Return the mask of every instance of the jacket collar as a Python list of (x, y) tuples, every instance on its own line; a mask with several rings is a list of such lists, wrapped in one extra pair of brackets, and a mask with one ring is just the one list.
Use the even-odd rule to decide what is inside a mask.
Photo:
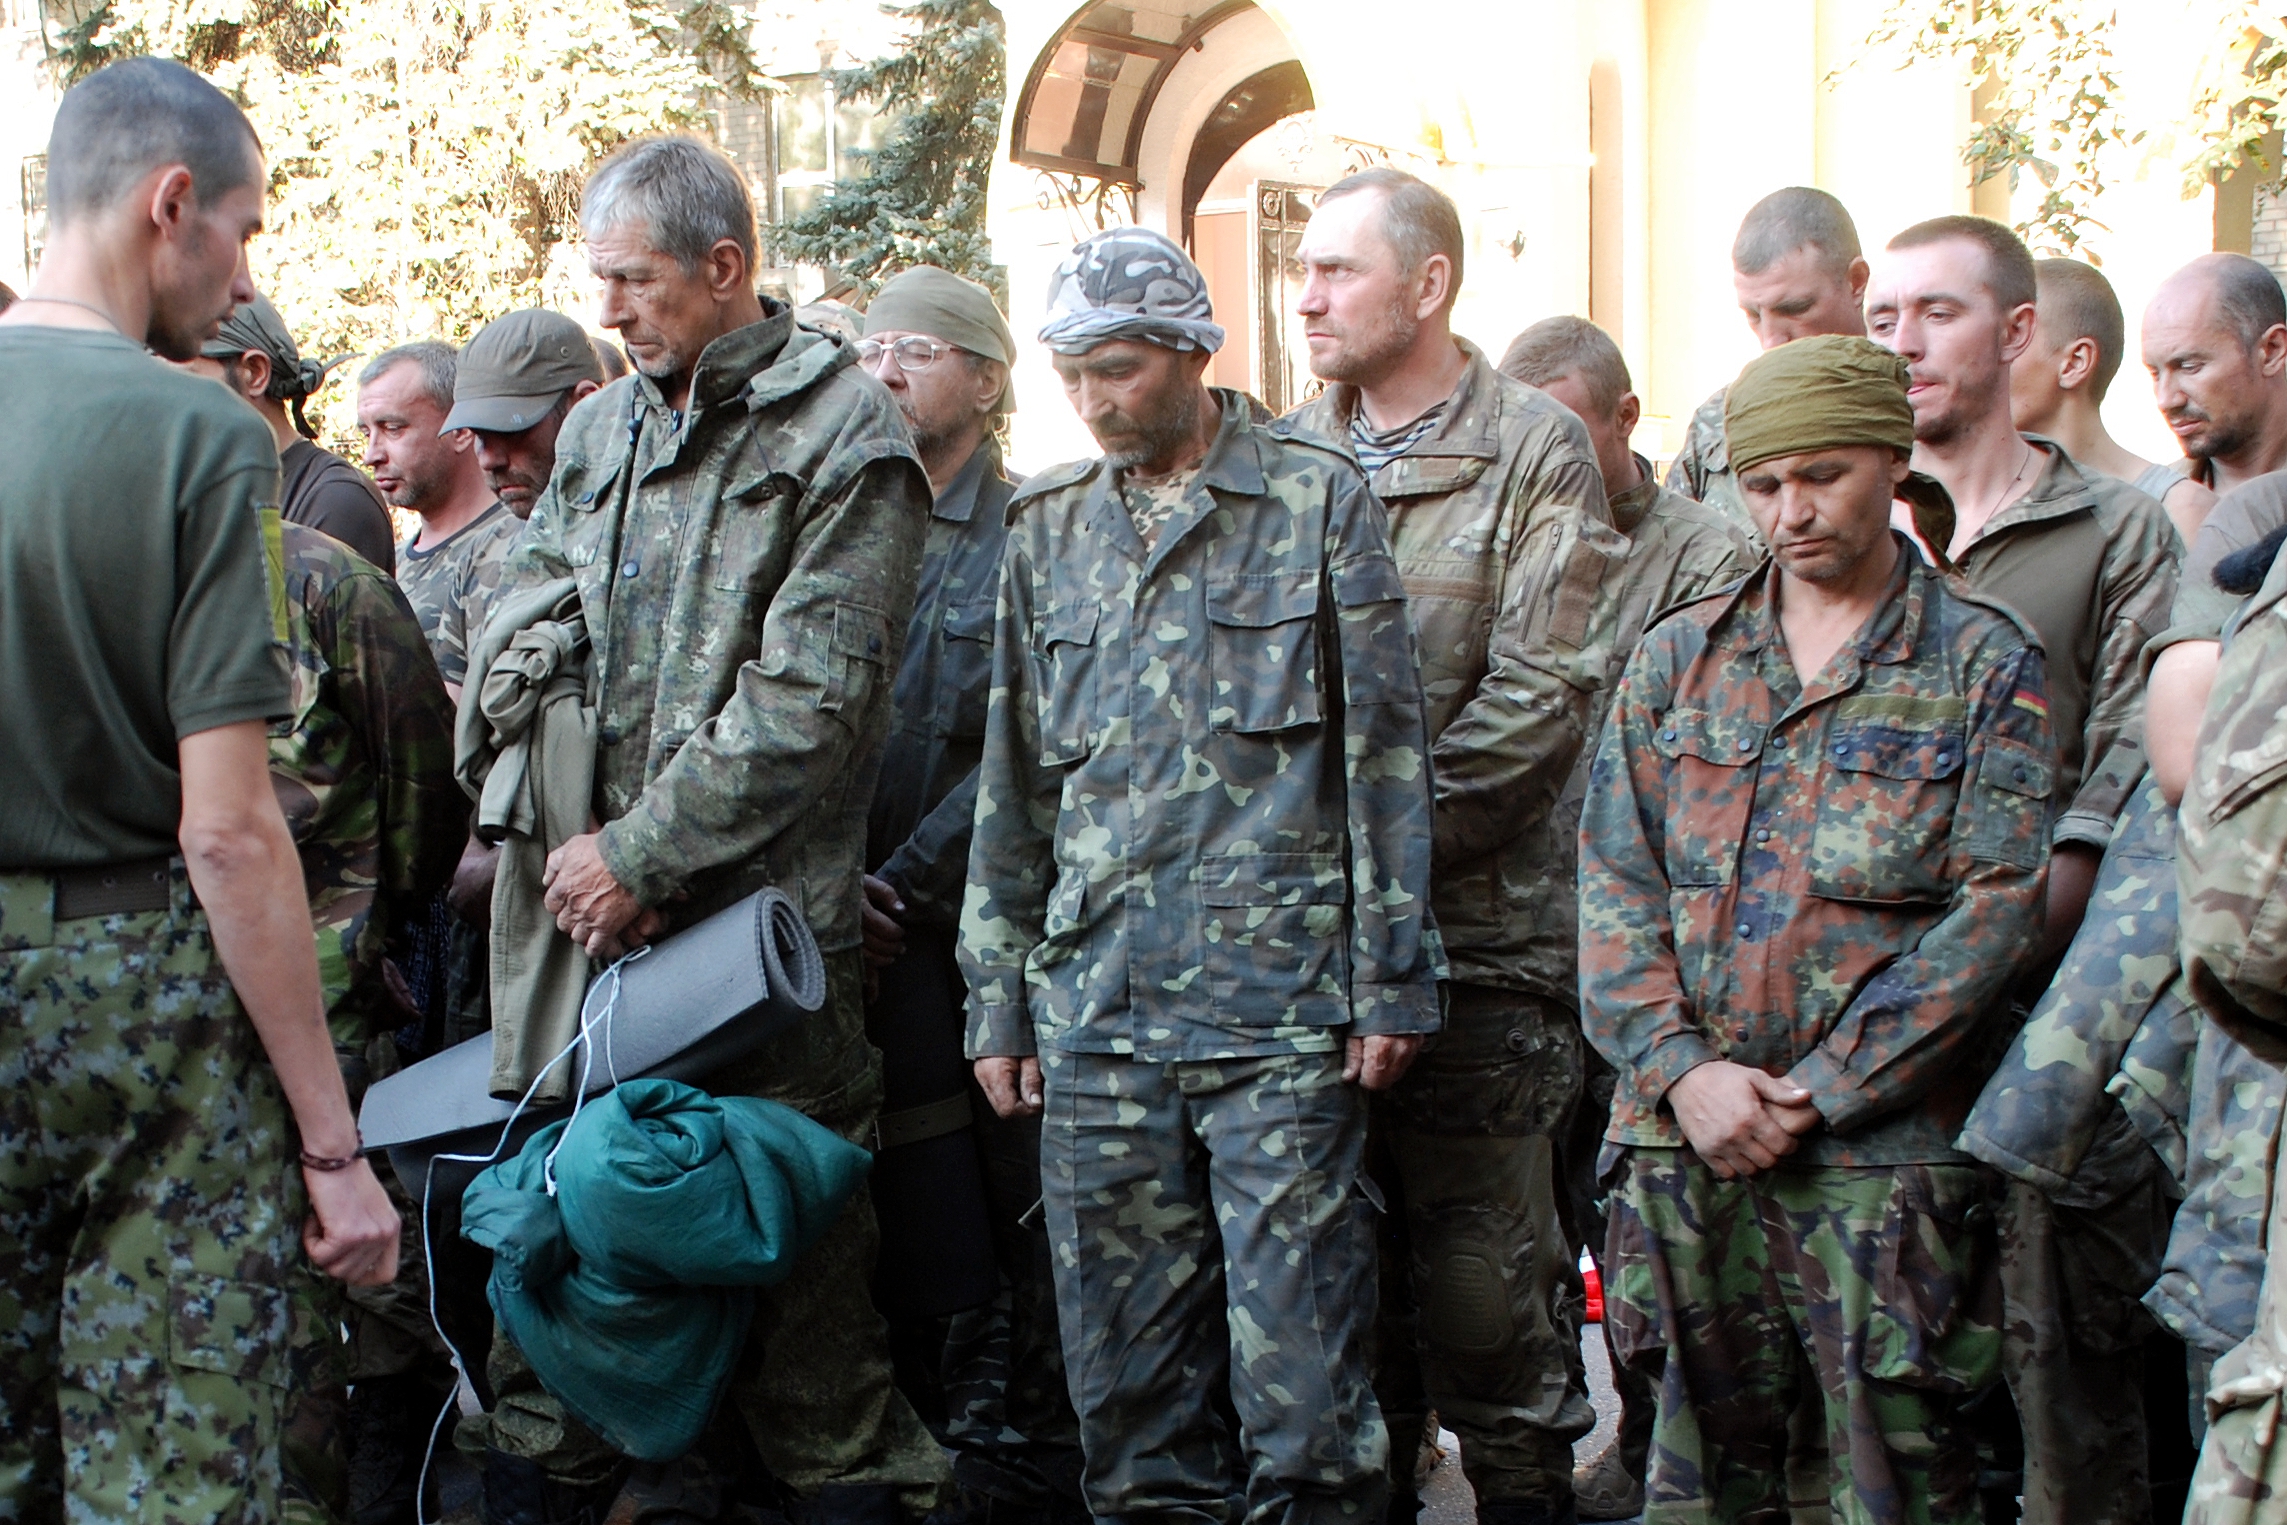
[[(1380, 498), (1452, 492), (1476, 479), (1500, 456), (1503, 403), (1497, 373), (1476, 346), (1456, 336), (1454, 340), (1467, 361), (1460, 380), (1428, 434), (1374, 475), (1372, 485)], [(1349, 383), (1335, 383), (1327, 392), (1334, 440), (1348, 450), (1350, 425), (1359, 405), (1358, 389)]]
[[(693, 415), (711, 409), (737, 396), (752, 381), (794, 355), (788, 341), (795, 331), (791, 308), (765, 297), (763, 319), (713, 339), (703, 349), (694, 368), (687, 408)], [(646, 406), (663, 411), (668, 405), (656, 381), (638, 371), (635, 380)]]
[[(1854, 666), (1836, 673), (1830, 691), (1846, 690), (1856, 682), (1859, 670), (1868, 665), (1895, 665), (1909, 660), (1917, 648), (1927, 616), (1934, 573), (1911, 540), (1894, 529), (1890, 532), (1899, 555), (1888, 587), (1864, 627), (1841, 649), (1854, 655)], [(1769, 557), (1738, 589), (1710, 632), (1709, 644), (1742, 653), (1760, 653), (1780, 639), (1773, 596), (1778, 574), (1776, 560)], [(1806, 696), (1813, 677), (1805, 677)]]
[(1650, 513), (1661, 489), (1650, 462), (1639, 453), (1631, 452), (1639, 477), (1638, 485), (1624, 492), (1608, 496), (1608, 505), (1614, 528), (1624, 535), (1632, 535)]
[(2024, 525), (2049, 521), (2079, 512), (2095, 510), (2098, 505), (2091, 483), (2060, 445), (2045, 437), (2029, 434), (2021, 437), (2046, 452), (2044, 467), (2024, 495), (1994, 515), (1981, 529), (1964, 552), (2002, 531)]
[(1264, 495), (1269, 489), (1262, 462), (1262, 447), (1248, 396), (1216, 386), (1208, 391), (1221, 409), (1221, 425), (1185, 497), (1184, 507), (1162, 529), (1156, 546), (1145, 557), (1142, 543), (1118, 491), (1117, 472), (1098, 464), (1083, 519), (1099, 534), (1124, 541), (1148, 567), (1164, 560), (1178, 542), (1215, 508), (1214, 490), (1248, 497)]
[(978, 505), (979, 491), (990, 467), (997, 476), (997, 444), (988, 435), (941, 493), (933, 500), (932, 517), (954, 523), (970, 522)]

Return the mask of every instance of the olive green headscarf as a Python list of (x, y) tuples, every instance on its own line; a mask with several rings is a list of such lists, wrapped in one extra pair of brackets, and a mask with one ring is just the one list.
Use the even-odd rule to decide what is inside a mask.
[[(1725, 396), (1725, 431), (1729, 466), (1735, 474), (1781, 456), (1849, 446), (1876, 446), (1910, 455), (1915, 443), (1907, 361), (1865, 338), (1832, 335), (1802, 338), (1765, 352), (1744, 368)], [(1913, 472), (1897, 490), (1897, 496), (1911, 505), (1916, 529), (1942, 566), (1953, 533), (1954, 509), (1946, 490), (1932, 478)]]

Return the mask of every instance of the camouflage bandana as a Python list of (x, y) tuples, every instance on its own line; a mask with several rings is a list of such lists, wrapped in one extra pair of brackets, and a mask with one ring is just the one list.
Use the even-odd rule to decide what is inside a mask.
[(1204, 278), (1194, 263), (1167, 236), (1138, 226), (1099, 232), (1075, 247), (1061, 262), (1051, 282), (1048, 317), (1038, 334), (1039, 341), (1062, 354), (1078, 354), (1112, 339), (1142, 340), (1178, 350), (1220, 350), (1226, 331), (1214, 321)]
[(1776, 457), (1844, 446), (1869, 445), (1910, 452), (1914, 445), (1912, 408), (1907, 395), (1906, 361), (1867, 339), (1841, 336), (1820, 336), (1797, 340), (1769, 351), (1748, 364), (1726, 393), (1725, 428), (1730, 466), (1734, 474)]

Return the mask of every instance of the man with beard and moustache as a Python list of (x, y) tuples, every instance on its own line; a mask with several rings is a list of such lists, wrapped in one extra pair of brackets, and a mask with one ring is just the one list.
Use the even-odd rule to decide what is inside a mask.
[[(1989, 219), (1952, 215), (1912, 226), (1891, 239), (1868, 287), (1869, 335), (1908, 361), (1917, 468), (1946, 486), (1955, 508), (1950, 543), (1926, 549), (1958, 569), (1969, 587), (2018, 611), (2041, 637), (2058, 755), (2057, 800), (2043, 936), (2023, 965), (2017, 997), (2028, 1006), (2042, 994), (2081, 921), (2103, 852), (2144, 771), (2141, 659), (2146, 643), (2166, 626), (2182, 545), (2161, 504), (2112, 477), (2081, 471), (2057, 444), (2018, 433), (2011, 418), (2010, 368), (2035, 336), (2037, 283), (2032, 258), (2013, 232)], [(2104, 1097), (2116, 1135), (2088, 1153), (2063, 1191), (2022, 1165), (2049, 1153), (2047, 1137), (2016, 1137), (2001, 1123), (1964, 1144), (2010, 1176), (2001, 1205), (2001, 1272), (2007, 1328), (2003, 1364), (2025, 1440), (2024, 1517), (2039, 1524), (2142, 1519), (2149, 1510), (2141, 1347), (2154, 1325), (2138, 1301), (2164, 1250), (2171, 1202), (2163, 1162)], [(2135, 1286), (2103, 1286), (2089, 1272), (2127, 1242), (2145, 1278)], [(2009, 1122), (2043, 1131), (2053, 1120), (2021, 1110)]]
[[(894, 692), (896, 712), (869, 818), (863, 930), (876, 987), (868, 1001), (868, 1033), (885, 1057), (881, 1146), (870, 1180), (883, 1236), (875, 1299), (889, 1318), (902, 1373), (925, 1416), (941, 1410), (958, 1483), (1005, 1525), (1026, 1519), (1083, 1520), (1079, 1441), (1059, 1340), (1047, 1232), (1033, 1206), (1041, 1199), (1040, 1120), (972, 1105), (973, 1077), (963, 1055), (965, 989), (953, 949), (966, 883), (994, 651), (994, 622), (1009, 499), (1022, 481), (1005, 471), (997, 434), (1014, 402), (1008, 376), (1015, 343), (990, 291), (936, 266), (916, 266), (888, 280), (867, 307), (858, 359), (888, 390), (912, 431), (933, 495), (916, 599)], [(974, 1304), (979, 1272), (986, 1298), (1007, 1279), (1006, 1367), (980, 1382), (944, 1370), (946, 1317)], [(962, 1276), (947, 1262), (971, 1245), (991, 1253), (964, 1256)]]
[(2287, 300), (2273, 271), (2244, 254), (2220, 252), (2199, 256), (2166, 280), (2144, 310), (2141, 333), (2142, 359), (2153, 380), (2156, 404), (2185, 452), (2176, 469), (2219, 495), (2257, 476), (2287, 468)]
[(1449, 197), (1408, 173), (1383, 167), (1348, 176), (1322, 195), (1296, 255), (1307, 276), (1299, 303), (1314, 371), (1331, 385), (1276, 429), (1346, 444), (1386, 507), (1429, 696), (1436, 806), (1432, 854), (1435, 916), (1453, 967), (1444, 1030), (1406, 1077), (1373, 1103), (1370, 1167), (1388, 1202), (1376, 1391), (1393, 1436), (1392, 1522), (1408, 1525), (1419, 1506), (1411, 1466), (1430, 1409), (1456, 1434), (1482, 1525), (1550, 1525), (1573, 1512), (1573, 1441), (1594, 1427), (1579, 1352), (1580, 1285), (1558, 1215), (1555, 1141), (1581, 1090), (1572, 833), (1556, 807), (1590, 727), (1593, 698), (1609, 679), (1626, 541), (1611, 529), (1597, 460), (1580, 421), (1540, 391), (1504, 376), (1449, 326), (1464, 253), (1460, 217)]
[(358, 374), (357, 425), (365, 441), (364, 463), (389, 504), (418, 514), (421, 528), (398, 547), (396, 577), (415, 610), (452, 698), (459, 701), (469, 654), (506, 555), (522, 529), (519, 521), (491, 492), (467, 430), (443, 428), (453, 404), (458, 354), (449, 344), (421, 341), (385, 350)]
[(48, 143), (49, 242), (34, 286), (0, 321), (0, 704), (0, 1069), (0, 1516), (229, 1523), (280, 1517), (279, 1438), (294, 1340), (291, 1280), (302, 1263), (348, 1283), (386, 1282), (395, 1270), (398, 1222), (365, 1160), (328, 1031), (302, 870), (269, 774), (268, 723), (291, 714), (276, 444), (260, 418), (210, 384), (153, 360), (190, 361), (253, 292), (245, 246), (262, 227), (267, 174), (255, 130), (227, 97), (179, 63), (139, 57), (97, 71), (63, 95)]
[[(1853, 221), (1839, 200), (1821, 189), (1796, 186), (1777, 190), (1756, 203), (1741, 221), (1732, 250), (1735, 292), (1740, 310), (1764, 351), (1809, 335), (1864, 336), (1863, 300), (1869, 271)], [(1730, 467), (1724, 440), (1724, 389), (1719, 388), (1695, 412), (1665, 480), (1668, 488), (1734, 516), (1744, 531), (1754, 536), (1754, 525)]]
[(1924, 563), (1888, 521), (1894, 493), (1912, 493), (1919, 521), (1943, 538), (1944, 491), (1908, 470), (1915, 429), (1903, 361), (1865, 340), (1823, 335), (1771, 350), (1745, 367), (1726, 399), (1729, 455), (1772, 554), (1753, 576), (1656, 624), (1626, 665), (1593, 767), (1581, 831), (1581, 989), (1588, 1036), (1621, 1073), (1606, 1142), (1616, 1280), (1606, 1291), (1616, 1348), (1660, 1381), (1645, 1522), (1785, 1520), (1804, 1398), (1820, 1413), (1831, 1517), (1864, 1525), (1969, 1525), (1978, 1518), (1978, 1462), (1962, 1399), (1994, 1380), (2000, 1341), (1989, 1300), (1988, 1173), (1950, 1143), (2011, 1019), (2007, 987), (2040, 922), (2053, 758), (2037, 637), (2012, 613)]
[(1397, 1081), (1437, 1017), (1443, 959), (1428, 908), (1432, 822), (1428, 733), (1404, 590), (1373, 495), (1352, 460), (1324, 440), (1265, 430), (1244, 394), (1205, 387), (1207, 360), (1223, 341), (1198, 269), (1165, 235), (1129, 226), (1086, 239), (1058, 267), (1041, 336), (1069, 398), (1105, 454), (1037, 474), (1013, 500), (998, 608), (994, 675), (959, 945), (978, 1081), (1001, 1116), (1042, 1115), (1044, 1202), (1089, 1506), (1097, 1519), (1365, 1525), (1384, 1505), (1389, 1442), (1365, 1367), (1376, 1294), (1364, 1097)]
[[(861, 907), (866, 828), (928, 521), (929, 483), (887, 392), (860, 370), (850, 345), (797, 324), (788, 306), (757, 294), (755, 213), (745, 176), (714, 147), (682, 135), (638, 139), (619, 148), (587, 178), (580, 209), (587, 261), (600, 289), (599, 325), (621, 334), (636, 367), (565, 419), (554, 472), (511, 556), (503, 597), (572, 585), (587, 632), (595, 727), (593, 830), (567, 839), (547, 856), (545, 902), (559, 929), (594, 958), (614, 958), (776, 885), (795, 898), (823, 957), (827, 999), (815, 1015), (695, 1081), (711, 1094), (772, 1099), (853, 1141), (872, 1140), (881, 1094), (881, 1059), (864, 1034)], [(879, 1232), (863, 1187), (781, 1283), (754, 1291), (754, 1311), (718, 1420), (734, 1433), (676, 1463), (644, 1464), (628, 1483), (635, 1518), (704, 1517), (770, 1490), (793, 1525), (891, 1525), (932, 1512), (945, 1494), (947, 1461), (892, 1380), (885, 1328), (868, 1295)], [(546, 1389), (514, 1342), (498, 1339), (488, 1362), (495, 1404), (463, 1422), (457, 1444), (484, 1453), (487, 1525), (593, 1525), (609, 1513), (629, 1463)]]

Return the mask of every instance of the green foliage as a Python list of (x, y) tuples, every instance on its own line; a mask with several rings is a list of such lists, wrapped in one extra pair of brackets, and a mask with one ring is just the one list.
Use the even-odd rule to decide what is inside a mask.
[(2108, 231), (2091, 210), (2104, 185), (2099, 158), (2108, 147), (2133, 145), (2145, 134), (2127, 132), (2115, 101), (2119, 88), (2108, 43), (2116, 12), (2082, 0), (1895, 0), (1868, 42), (1875, 47), (1902, 47), (1911, 58), (1955, 62), (1980, 95), (1981, 111), (1962, 153), (1976, 185), (2002, 177), (2013, 194), (2028, 171), (2045, 187), (2043, 202), (2016, 228), (2036, 253), (2076, 255), (2102, 263), (2086, 242), (2091, 232)]
[(569, 250), (584, 173), (617, 143), (650, 131), (708, 130), (712, 103), (761, 88), (747, 44), (748, 13), (721, 0), (106, 0), (65, 32), (64, 65), (75, 77), (119, 56), (147, 52), (180, 58), (205, 72), (246, 107), (266, 147), (272, 179), (268, 229), (251, 250), (257, 279), (295, 329), (305, 353), (369, 352), (409, 338), (435, 336), (458, 342), (503, 310), (549, 304), (580, 312), (587, 290)]
[(2276, 4), (2227, 0), (2217, 18), (2217, 33), (2226, 44), (2210, 55), (2194, 97), (2191, 126), (2200, 150), (2185, 164), (2187, 196), (2246, 162), (2257, 162), (2276, 191), (2283, 167), (2266, 161), (2263, 141), (2287, 124), (2287, 40)]
[(994, 280), (986, 223), (987, 183), (999, 131), (1005, 79), (1005, 39), (1001, 15), (987, 0), (918, 0), (884, 9), (914, 24), (903, 49), (863, 67), (834, 74), (837, 96), (871, 102), (893, 119), (890, 136), (867, 156), (867, 174), (837, 186), (817, 204), (775, 230), (778, 258), (832, 267), (871, 289), (900, 268), (927, 262), (989, 284)]

